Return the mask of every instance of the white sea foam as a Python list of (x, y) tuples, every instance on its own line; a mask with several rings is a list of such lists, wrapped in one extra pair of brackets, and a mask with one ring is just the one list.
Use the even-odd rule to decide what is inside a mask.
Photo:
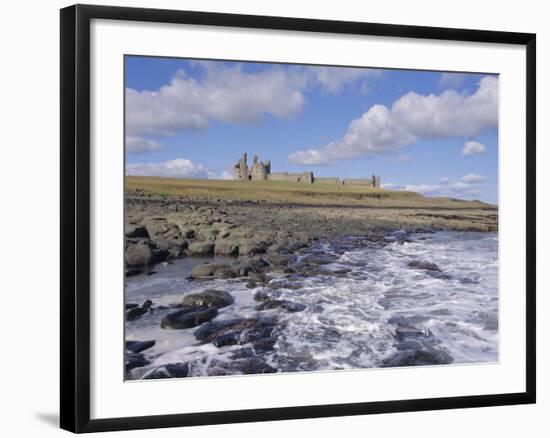
[[(415, 235), (412, 242), (376, 245), (365, 242), (343, 252), (337, 245), (326, 245), (315, 249), (336, 256), (335, 261), (325, 267), (334, 271), (348, 267), (352, 272), (334, 276), (318, 276), (303, 278), (299, 289), (279, 289), (281, 299), (306, 305), (306, 310), (288, 314), (279, 310), (262, 311), (266, 315), (277, 315), (280, 328), (275, 350), (264, 354), (264, 359), (279, 371), (320, 370), (378, 367), (414, 340), (451, 356), (453, 363), (489, 362), (498, 361), (498, 240), (495, 234), (441, 232), (429, 235)], [(157, 306), (180, 302), (184, 295), (210, 288), (222, 289), (231, 293), (235, 300), (233, 305), (221, 309), (215, 321), (238, 317), (249, 317), (258, 313), (252, 295), (261, 288), (248, 289), (245, 282), (237, 280), (190, 281), (186, 278), (196, 261), (186, 260), (155, 268), (158, 272), (151, 277), (140, 276), (127, 279), (126, 301), (139, 303), (150, 297)], [(157, 340), (156, 345), (145, 352), (153, 366), (177, 362), (192, 362), (194, 375), (208, 375), (211, 363), (231, 361), (230, 356), (242, 346), (215, 347), (211, 344), (199, 345), (193, 335), (196, 329), (176, 330), (160, 330), (159, 320), (171, 310), (158, 310), (136, 321), (126, 323), (127, 340)], [(415, 261), (435, 263), (441, 271), (410, 267), (409, 263)]]

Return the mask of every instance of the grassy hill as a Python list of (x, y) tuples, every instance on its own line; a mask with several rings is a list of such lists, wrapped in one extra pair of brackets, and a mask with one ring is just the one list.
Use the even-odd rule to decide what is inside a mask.
[(496, 209), (495, 206), (478, 201), (468, 201), (439, 197), (427, 197), (413, 192), (378, 189), (363, 187), (342, 186), (323, 184), (306, 184), (277, 181), (246, 181), (202, 179), (186, 179), (132, 176), (126, 176), (126, 194), (139, 193), (147, 195), (156, 196), (198, 199), (245, 201), (279, 204), (358, 206), (390, 208), (434, 208), (457, 209)]

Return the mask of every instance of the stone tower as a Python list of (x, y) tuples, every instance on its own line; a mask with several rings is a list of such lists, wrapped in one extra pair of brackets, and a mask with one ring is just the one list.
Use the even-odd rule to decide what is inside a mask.
[(234, 169), (234, 178), (237, 180), (248, 180), (249, 178), (248, 168), (247, 163), (247, 154), (243, 152), (241, 159), (235, 164)]

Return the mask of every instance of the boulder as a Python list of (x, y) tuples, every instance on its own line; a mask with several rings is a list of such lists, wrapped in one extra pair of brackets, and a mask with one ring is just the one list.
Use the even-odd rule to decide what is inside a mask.
[(130, 353), (125, 355), (125, 369), (127, 373), (131, 371), (132, 369), (142, 367), (147, 365), (150, 363), (142, 354), (136, 353)]
[(175, 378), (181, 378), (189, 376), (189, 367), (188, 363), (184, 362), (185, 363), (172, 363), (160, 366), (147, 373), (143, 377), (143, 379), (152, 379)]
[(214, 253), (218, 255), (237, 255), (239, 252), (239, 246), (238, 242), (230, 239), (218, 239), (215, 244)]
[(214, 251), (214, 242), (200, 241), (198, 242), (193, 242), (189, 244), (187, 250), (189, 255), (196, 256), (203, 256), (212, 255)]
[(443, 350), (434, 350), (430, 351), (421, 350), (419, 351), (404, 351), (396, 353), (396, 354), (382, 363), (381, 367), (395, 367), (412, 366), (433, 365), (448, 364), (453, 362), (453, 358)]
[(126, 341), (125, 344), (125, 350), (131, 353), (139, 353), (154, 346), (156, 342), (155, 340), (150, 340), (148, 341)]
[(194, 267), (191, 272), (191, 276), (196, 278), (205, 277), (212, 277), (219, 269), (229, 268), (229, 264), (217, 263), (204, 263)]
[(260, 351), (267, 351), (273, 348), (277, 338), (276, 324), (276, 320), (272, 318), (263, 318), (254, 317), (246, 319), (238, 318), (222, 321), (206, 323), (195, 332), (196, 339), (202, 342), (211, 342), (219, 348), (229, 345), (239, 345), (252, 343), (254, 350)]
[(415, 260), (408, 263), (408, 266), (415, 269), (426, 270), (428, 271), (441, 272), (441, 269), (434, 263), (425, 261)]
[(134, 238), (149, 238), (149, 235), (146, 229), (146, 228), (141, 225), (137, 224), (133, 224), (129, 223), (131, 224), (125, 224), (125, 234), (127, 237)]
[(238, 270), (231, 268), (221, 268), (223, 269), (218, 269), (215, 274), (215, 278), (220, 279), (224, 279), (235, 278), (240, 276), (240, 270)]
[(131, 242), (127, 244), (125, 254), (126, 264), (127, 268), (149, 266), (155, 263), (157, 263), (165, 259), (167, 255), (165, 251), (159, 250), (153, 242), (149, 240), (143, 240), (136, 242)]
[(204, 307), (190, 306), (169, 314), (164, 317), (161, 322), (161, 328), (166, 329), (183, 329), (195, 327), (205, 322), (211, 321), (215, 316), (216, 318), (218, 312), (216, 307)]
[(182, 301), (182, 306), (209, 307), (222, 308), (233, 304), (234, 300), (232, 296), (228, 292), (219, 290), (207, 290), (203, 292), (190, 294), (185, 296)]
[(269, 247), (269, 243), (263, 240), (260, 240), (251, 238), (249, 239), (244, 239), (240, 240), (239, 245), (239, 255), (253, 255), (258, 254), (265, 253), (268, 247)]
[(266, 310), (277, 309), (281, 309), (287, 312), (291, 313), (298, 312), (302, 311), (306, 309), (306, 305), (299, 303), (292, 302), (287, 300), (269, 300), (265, 301), (255, 308), (260, 311)]

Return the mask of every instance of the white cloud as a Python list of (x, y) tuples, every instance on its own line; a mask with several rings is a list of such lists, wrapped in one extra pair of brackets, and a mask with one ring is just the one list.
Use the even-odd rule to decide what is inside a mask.
[[(415, 192), (425, 195), (432, 196), (440, 196), (471, 199), (478, 198), (481, 194), (479, 183), (485, 181), (485, 177), (473, 174), (468, 174), (459, 179), (454, 181), (447, 177), (444, 177), (440, 179), (438, 184), (429, 184), (407, 185), (403, 188), (403, 190)], [(397, 187), (392, 188), (397, 189)]]
[(495, 77), (485, 76), (480, 82), (477, 91), (470, 95), (463, 95), (449, 89), (438, 95), (420, 95), (411, 91), (393, 103), (391, 109), (383, 105), (374, 105), (359, 118), (354, 120), (349, 124), (346, 134), (340, 139), (318, 149), (301, 150), (290, 154), (288, 158), (290, 163), (312, 165), (327, 164), (338, 160), (378, 154), (405, 147), (421, 139), (436, 139), (474, 136), (480, 133), (497, 127), (498, 119), (498, 83)]
[(212, 173), (203, 165), (198, 165), (187, 159), (179, 158), (162, 162), (144, 163), (134, 163), (126, 165), (126, 174), (134, 176), (158, 176), (165, 177), (188, 178), (208, 178), (212, 176)]
[(245, 73), (239, 65), (229, 67), (218, 64), (209, 64), (201, 81), (188, 76), (182, 71), (168, 84), (155, 91), (138, 91), (130, 88), (126, 88), (126, 114), (127, 132), (131, 135), (142, 135), (146, 134), (169, 135), (188, 129), (205, 129), (211, 120), (240, 124), (253, 123), (258, 121), (265, 115), (287, 118), (293, 117), (301, 111), (305, 100), (295, 81), (281, 69), (274, 68), (255, 73)]
[(467, 141), (464, 145), (462, 152), (462, 155), (466, 156), (470, 155), (481, 154), (486, 154), (487, 152), (486, 147), (481, 143), (474, 141)]
[(194, 62), (202, 75), (196, 78), (188, 75), (182, 70), (167, 84), (154, 91), (144, 90), (140, 91), (130, 88), (126, 88), (126, 130), (129, 136), (138, 137), (149, 135), (173, 135), (184, 130), (207, 128), (212, 121), (217, 121), (234, 124), (248, 124), (260, 122), (264, 116), (270, 116), (286, 119), (295, 117), (301, 112), (305, 103), (304, 91), (313, 87), (318, 87), (329, 93), (335, 93), (367, 77), (381, 74), (381, 70), (329, 67), (285, 67), (275, 66), (253, 72), (244, 71), (242, 64), (226, 65), (221, 62)]
[(125, 143), (126, 151), (135, 153), (156, 151), (162, 149), (163, 145), (157, 141), (140, 137), (127, 136)]
[(485, 177), (479, 175), (473, 174), (467, 174), (461, 178), (461, 181), (465, 183), (474, 183), (481, 182), (485, 180)]

